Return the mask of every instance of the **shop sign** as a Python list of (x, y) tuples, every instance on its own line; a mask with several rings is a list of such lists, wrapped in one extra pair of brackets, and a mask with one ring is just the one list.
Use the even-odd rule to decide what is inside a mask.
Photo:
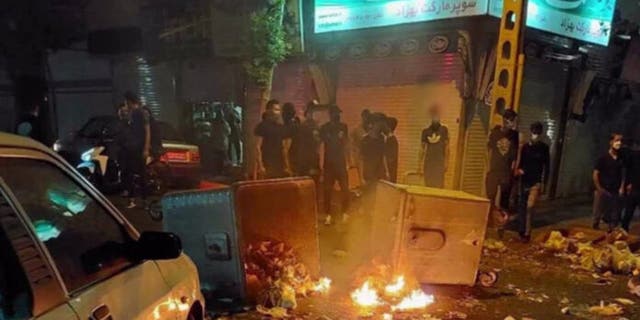
[[(611, 30), (611, 23), (615, 7), (615, 0), (529, 0), (527, 12), (527, 26), (545, 31), (572, 38), (606, 46), (609, 41)], [(491, 0), (489, 8), (489, 14), (501, 18), (503, 6), (503, 0)]]
[(315, 32), (319, 33), (385, 26), (452, 18), (487, 14), (489, 0), (315, 0)]

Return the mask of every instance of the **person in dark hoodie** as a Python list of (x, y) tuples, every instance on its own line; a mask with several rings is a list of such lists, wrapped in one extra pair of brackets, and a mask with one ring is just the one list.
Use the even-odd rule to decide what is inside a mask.
[(387, 174), (390, 182), (397, 183), (398, 159), (398, 155), (399, 147), (397, 138), (395, 135), (395, 131), (397, 127), (398, 121), (396, 118), (391, 117), (387, 119), (387, 123), (389, 132), (386, 136), (385, 151), (385, 158), (387, 166), (388, 173)]

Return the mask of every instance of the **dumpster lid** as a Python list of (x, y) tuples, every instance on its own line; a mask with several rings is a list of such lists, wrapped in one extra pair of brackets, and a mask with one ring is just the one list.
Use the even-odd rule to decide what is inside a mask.
[(417, 186), (401, 185), (400, 187), (410, 193), (420, 195), (426, 195), (436, 197), (456, 199), (462, 199), (472, 201), (476, 201), (487, 202), (488, 199), (457, 190), (453, 190), (432, 188), (425, 187), (421, 186)]

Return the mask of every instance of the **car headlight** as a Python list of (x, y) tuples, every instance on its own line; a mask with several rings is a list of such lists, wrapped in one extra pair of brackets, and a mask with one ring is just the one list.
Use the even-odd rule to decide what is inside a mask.
[(60, 140), (58, 140), (53, 144), (52, 148), (55, 152), (59, 152), (62, 148), (62, 144)]
[(85, 162), (89, 162), (91, 161), (99, 155), (101, 154), (104, 149), (104, 147), (95, 147), (88, 150), (81, 154), (81, 160)]

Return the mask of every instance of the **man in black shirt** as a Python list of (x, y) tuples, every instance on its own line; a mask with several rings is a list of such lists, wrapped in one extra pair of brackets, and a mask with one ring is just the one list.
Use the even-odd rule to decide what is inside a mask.
[(622, 219), (622, 227), (627, 231), (629, 231), (630, 224), (633, 218), (635, 210), (640, 206), (640, 141), (634, 140), (632, 148), (628, 149), (625, 157), (626, 175), (626, 201), (625, 210)]
[(385, 137), (383, 134), (384, 128), (386, 128), (386, 116), (379, 113), (374, 113), (371, 117), (372, 125), (370, 129), (361, 140), (360, 150), (363, 167), (363, 178), (365, 182), (365, 188), (369, 189), (374, 186), (377, 181), (386, 178), (387, 169), (385, 163)]
[(398, 122), (396, 118), (388, 118), (388, 125), (389, 133), (387, 134), (385, 148), (385, 158), (387, 166), (388, 172), (387, 176), (388, 176), (390, 182), (397, 183), (398, 159), (398, 155), (399, 147), (397, 137), (395, 136), (395, 132)]
[(539, 122), (534, 122), (530, 128), (531, 134), (529, 142), (523, 145), (520, 149), (516, 174), (519, 178), (519, 200), (518, 204), (519, 208), (518, 212), (519, 216), (519, 235), (524, 242), (530, 241), (531, 223), (531, 212), (534, 207), (540, 193), (544, 193), (544, 186), (546, 186), (548, 180), (550, 164), (549, 146), (540, 140), (543, 130), (543, 124)]
[(488, 170), (486, 178), (486, 191), (487, 197), (491, 202), (493, 213), (496, 203), (502, 215), (497, 224), (503, 224), (507, 222), (510, 196), (512, 187), (513, 175), (519, 144), (519, 133), (515, 129), (517, 126), (517, 113), (511, 109), (507, 109), (503, 115), (503, 124), (495, 127), (491, 130), (487, 146), (488, 150)]
[(258, 169), (260, 176), (268, 178), (279, 178), (284, 177), (289, 170), (285, 162), (285, 146), (284, 142), (285, 136), (285, 129), (282, 121), (281, 108), (278, 100), (269, 100), (266, 106), (266, 111), (263, 117), (263, 121), (259, 123), (254, 132), (257, 138), (256, 142)]
[(129, 109), (129, 137), (124, 145), (124, 151), (126, 156), (124, 168), (125, 177), (124, 181), (128, 189), (129, 204), (128, 208), (132, 209), (136, 207), (135, 199), (136, 195), (136, 191), (140, 190), (143, 201), (146, 200), (146, 187), (147, 183), (146, 168), (146, 162), (151, 154), (151, 133), (150, 114), (142, 107), (140, 99), (133, 92), (128, 92), (124, 94), (126, 107)]
[(320, 135), (320, 129), (316, 121), (313, 117), (313, 113), (315, 110), (315, 105), (310, 103), (306, 108), (304, 115), (305, 119), (299, 126), (295, 133), (294, 139), (295, 141), (295, 146), (293, 155), (295, 166), (295, 174), (298, 176), (311, 176), (316, 182), (319, 181), (319, 165), (320, 161), (319, 156), (319, 147), (321, 142)]
[(431, 125), (422, 131), (422, 146), (419, 157), (418, 172), (424, 174), (424, 182), (426, 187), (440, 188), (444, 188), (444, 176), (447, 169), (449, 154), (449, 139), (448, 128), (440, 122), (440, 110), (439, 106), (434, 106), (429, 110), (431, 119)]
[(593, 173), (594, 184), (599, 198), (599, 207), (594, 212), (593, 229), (599, 229), (600, 222), (603, 218), (609, 223), (609, 232), (618, 225), (620, 218), (620, 202), (621, 198), (624, 194), (624, 162), (620, 156), (620, 152), (623, 136), (617, 133), (613, 133), (610, 139), (610, 146), (608, 152), (598, 160)]
[(332, 105), (329, 109), (330, 121), (322, 126), (320, 130), (320, 135), (324, 148), (324, 158), (323, 162), (324, 178), (324, 210), (326, 214), (325, 224), (331, 224), (331, 206), (333, 187), (337, 180), (342, 197), (342, 204), (341, 209), (343, 213), (343, 217), (346, 218), (349, 204), (348, 176), (347, 167), (347, 162), (348, 152), (347, 148), (349, 139), (347, 125), (341, 122), (341, 111), (338, 106)]

